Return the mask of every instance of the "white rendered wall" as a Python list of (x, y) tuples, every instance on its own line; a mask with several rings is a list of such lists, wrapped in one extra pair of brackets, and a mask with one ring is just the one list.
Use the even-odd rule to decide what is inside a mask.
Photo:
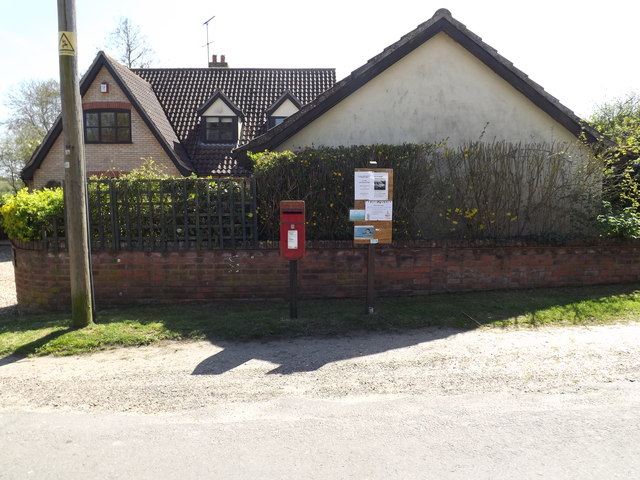
[(509, 142), (576, 142), (576, 137), (558, 123), (446, 34), (439, 33), (284, 142), (277, 150), (294, 150), (307, 146), (341, 146), (384, 143), (391, 144), (434, 142), (446, 139), (449, 147), (481, 139), (485, 141), (503, 140)]
[(230, 107), (221, 99), (217, 99), (204, 113), (203, 116), (215, 116), (236, 117), (236, 115)]
[(288, 117), (296, 113), (299, 109), (291, 101), (287, 99), (270, 115), (276, 117)]

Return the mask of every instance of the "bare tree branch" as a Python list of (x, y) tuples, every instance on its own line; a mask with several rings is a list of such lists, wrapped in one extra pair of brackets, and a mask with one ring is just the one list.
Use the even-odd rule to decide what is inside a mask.
[(149, 45), (146, 37), (142, 34), (139, 26), (132, 23), (130, 19), (122, 17), (116, 28), (108, 34), (107, 38), (106, 45), (114, 50), (119, 61), (129, 68), (148, 68), (154, 61), (154, 52)]

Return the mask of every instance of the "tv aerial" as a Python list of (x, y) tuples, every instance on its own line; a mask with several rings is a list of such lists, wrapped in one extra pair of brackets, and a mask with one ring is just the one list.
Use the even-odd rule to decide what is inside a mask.
[(209, 22), (215, 18), (215, 15), (213, 16), (203, 23), (204, 26), (206, 26), (206, 34), (207, 42), (205, 46), (206, 46), (207, 50), (207, 62), (211, 61), (210, 60), (210, 58), (209, 45), (214, 42), (213, 41), (209, 42)]

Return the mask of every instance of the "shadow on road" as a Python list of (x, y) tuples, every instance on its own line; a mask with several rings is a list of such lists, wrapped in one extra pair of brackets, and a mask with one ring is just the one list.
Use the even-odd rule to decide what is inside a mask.
[(0, 263), (7, 262), (12, 262), (13, 260), (13, 253), (11, 245), (7, 242), (5, 241), (0, 241)]
[(15, 305), (4, 306), (6, 307), (0, 307), (0, 317), (16, 315), (18, 312), (17, 304), (13, 304)]
[[(432, 327), (395, 330), (378, 330), (365, 334), (352, 333), (345, 336), (307, 338), (303, 341), (287, 340), (273, 342), (245, 344), (220, 342), (210, 337), (211, 342), (224, 350), (202, 361), (193, 371), (192, 375), (220, 375), (253, 359), (265, 361), (279, 365), (268, 373), (284, 375), (299, 372), (314, 371), (329, 363), (366, 356), (444, 338), (477, 327), (526, 316), (525, 325), (535, 325), (537, 312), (556, 307), (564, 309), (566, 317), (579, 319), (583, 317), (582, 309), (597, 311), (607, 311), (612, 297), (623, 297), (633, 295), (638, 289), (638, 283), (557, 289), (536, 289), (469, 293), (460, 295), (443, 295), (411, 300), (416, 310), (413, 314), (407, 311), (409, 300), (405, 306), (398, 303), (385, 306), (388, 312), (403, 308), (405, 317), (436, 318), (443, 323), (466, 316), (466, 326)], [(393, 325), (393, 315), (389, 314), (389, 325)], [(588, 302), (589, 307), (584, 307), (581, 302)], [(588, 318), (583, 321), (589, 325)]]
[(192, 375), (219, 375), (231, 370), (253, 359), (263, 360), (280, 365), (267, 373), (285, 375), (294, 373), (315, 371), (327, 364), (337, 361), (367, 356), (448, 337), (461, 332), (459, 330), (440, 328), (429, 328), (403, 333), (388, 333), (382, 332), (333, 338), (308, 338), (303, 341), (297, 340), (261, 343), (215, 343), (225, 349), (203, 361), (193, 370)]
[(24, 356), (20, 356), (13, 354), (3, 358), (0, 358), (0, 367), (14, 363), (24, 358)]

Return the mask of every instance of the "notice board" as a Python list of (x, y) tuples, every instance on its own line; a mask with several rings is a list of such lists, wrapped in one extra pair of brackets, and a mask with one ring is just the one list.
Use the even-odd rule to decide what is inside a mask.
[(350, 218), (354, 223), (354, 244), (359, 245), (381, 243), (387, 244), (392, 242), (393, 202), (393, 169), (372, 168), (355, 169), (354, 180), (354, 209), (350, 211)]

